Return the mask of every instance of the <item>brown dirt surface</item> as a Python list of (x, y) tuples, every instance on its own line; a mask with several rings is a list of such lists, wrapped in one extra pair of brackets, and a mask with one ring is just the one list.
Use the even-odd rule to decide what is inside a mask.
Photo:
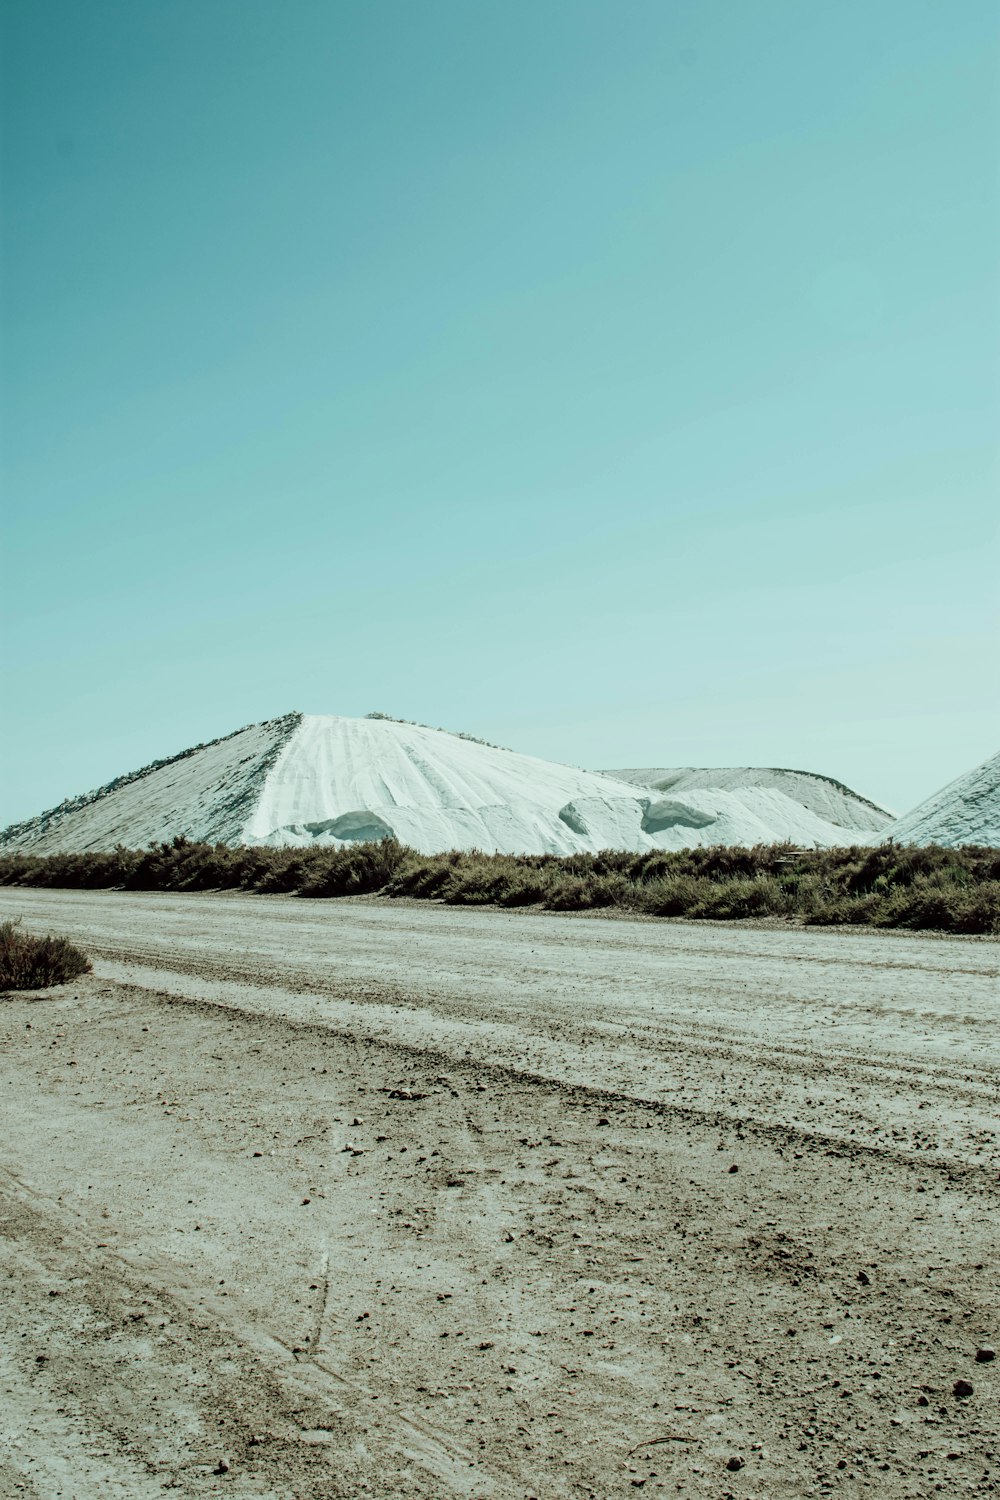
[(787, 1500), (838, 1494), (905, 1499), (994, 1494), (1000, 1473), (1000, 1362), (975, 1359), (997, 1341), (999, 943), (872, 933), (802, 932), (275, 898), (3, 890), (0, 914), (81, 943), (95, 972), (64, 987), (0, 1001), (5, 1086), (0, 1093), (0, 1498), (114, 1500), (163, 1494), (332, 1500), (336, 1497), (612, 1497), (634, 1495)]

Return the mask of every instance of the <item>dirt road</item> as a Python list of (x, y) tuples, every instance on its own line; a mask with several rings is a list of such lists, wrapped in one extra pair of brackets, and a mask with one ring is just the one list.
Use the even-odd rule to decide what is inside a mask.
[(4, 1068), (0, 1146), (0, 1497), (228, 1496), (312, 1500), (329, 1497), (744, 1497), (989, 1495), (1000, 1484), (1000, 1361), (976, 1358), (998, 1344), (998, 943), (899, 936), (632, 922), (371, 903), (2, 890), (0, 916), (81, 939), (95, 960), (95, 975), (64, 989), (0, 1002)]

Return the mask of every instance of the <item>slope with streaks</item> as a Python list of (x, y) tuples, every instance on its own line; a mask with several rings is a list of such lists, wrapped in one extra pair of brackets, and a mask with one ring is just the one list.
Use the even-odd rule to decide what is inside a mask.
[(277, 844), (331, 843), (390, 834), (424, 853), (472, 847), (487, 852), (568, 854), (610, 848), (643, 849), (785, 841), (826, 845), (844, 841), (843, 831), (773, 788), (749, 788), (737, 795), (716, 788), (663, 799), (612, 777), (482, 745), (436, 730), (392, 721), (306, 715), (270, 774), (246, 834), (253, 840)]
[(884, 830), (885, 835), (900, 844), (959, 846), (967, 844), (1000, 847), (1000, 752), (974, 769), (957, 778)]
[(119, 843), (135, 848), (181, 835), (197, 840), (278, 846), (336, 846), (391, 836), (425, 854), (457, 849), (516, 854), (566, 855), (612, 848), (637, 852), (719, 844), (792, 843), (825, 846), (864, 839), (864, 828), (846, 830), (775, 786), (705, 787), (643, 787), (603, 774), (545, 761), (441, 731), (393, 720), (290, 714), (146, 768), (0, 834), (0, 849), (42, 853), (107, 849)]
[[(305, 716), (269, 776), (246, 834), (255, 841), (279, 844), (334, 843), (391, 834), (407, 845), (427, 853), (453, 848), (476, 848), (492, 852), (568, 853), (593, 847), (635, 847), (643, 813), (634, 789), (607, 777), (488, 746), (441, 731), (385, 719), (374, 720), (334, 716)], [(586, 833), (575, 829), (573, 812), (560, 816), (569, 806), (585, 809)]]
[(608, 774), (635, 785), (675, 793), (707, 788), (728, 790), (740, 797), (747, 788), (768, 788), (782, 793), (793, 801), (809, 809), (826, 822), (851, 831), (875, 831), (884, 828), (892, 814), (834, 779), (820, 774), (791, 769), (751, 767), (717, 768), (689, 768), (635, 768), (612, 770)]
[(0, 831), (0, 852), (27, 852), (41, 854), (66, 851), (108, 850), (120, 844), (135, 848), (179, 836), (210, 842), (241, 843), (246, 824), (270, 767), (302, 717), (296, 713), (247, 727), (221, 739), (195, 747), (121, 777), (99, 789), (71, 799), (36, 817)]

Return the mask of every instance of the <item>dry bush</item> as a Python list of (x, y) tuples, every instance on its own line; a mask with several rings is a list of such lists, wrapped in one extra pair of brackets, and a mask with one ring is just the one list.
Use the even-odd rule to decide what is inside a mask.
[(70, 981), (91, 970), (91, 963), (85, 954), (63, 937), (36, 937), (23, 932), (17, 922), (0, 923), (0, 992), (39, 989)]
[(857, 924), (972, 933), (1000, 933), (1000, 850), (970, 846), (957, 849), (883, 846), (806, 850), (785, 844), (738, 848), (724, 846), (640, 853), (617, 850), (567, 856), (518, 856), (457, 850), (427, 857), (389, 838), (378, 842), (285, 849), (199, 844), (180, 837), (147, 849), (47, 856), (0, 855), (0, 885), (147, 890), (237, 890), (286, 893), (315, 898), (370, 893), (441, 901), (453, 905), (539, 906), (553, 910), (613, 908), (657, 916), (725, 920), (779, 917), (817, 925)]
[(329, 897), (373, 893), (383, 890), (392, 879), (408, 851), (393, 837), (378, 841), (362, 842), (346, 847), (332, 847), (311, 851), (312, 858), (304, 863), (305, 878), (295, 894), (305, 897)]

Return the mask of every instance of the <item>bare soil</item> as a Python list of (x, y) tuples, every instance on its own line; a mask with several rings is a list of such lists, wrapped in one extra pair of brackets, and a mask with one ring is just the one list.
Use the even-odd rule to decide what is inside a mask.
[(639, 1495), (792, 1500), (807, 1496), (946, 1497), (995, 1493), (1000, 1473), (1000, 1361), (976, 1358), (998, 1342), (998, 943), (886, 934), (642, 923), (363, 902), (3, 890), (0, 914), (81, 942), (95, 973), (59, 989), (0, 1002), (4, 1079), (0, 1100), (0, 1497), (228, 1496), (331, 1500), (335, 1497), (603, 1497)]

